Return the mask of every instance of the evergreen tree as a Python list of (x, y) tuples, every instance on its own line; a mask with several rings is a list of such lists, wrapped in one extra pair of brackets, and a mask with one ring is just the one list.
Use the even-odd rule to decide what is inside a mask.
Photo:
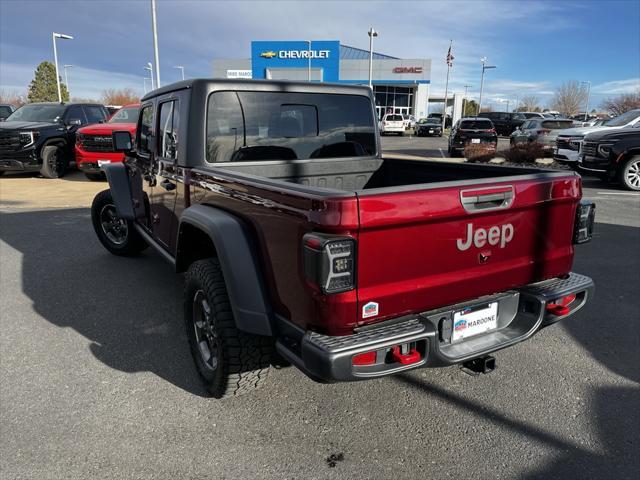
[[(51, 62), (43, 61), (36, 69), (34, 78), (31, 82), (27, 97), (29, 102), (57, 102), (58, 98), (56, 80), (55, 67)], [(64, 102), (69, 101), (69, 94), (66, 85), (61, 82), (61, 95)]]

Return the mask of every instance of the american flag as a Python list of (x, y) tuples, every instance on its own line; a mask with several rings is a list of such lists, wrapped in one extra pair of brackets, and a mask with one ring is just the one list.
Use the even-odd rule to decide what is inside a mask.
[(452, 67), (453, 63), (454, 57), (451, 52), (451, 45), (450, 45), (446, 59), (446, 62), (449, 67)]

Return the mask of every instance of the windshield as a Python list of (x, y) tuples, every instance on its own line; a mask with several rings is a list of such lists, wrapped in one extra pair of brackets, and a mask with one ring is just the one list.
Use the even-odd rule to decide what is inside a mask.
[(493, 125), (491, 121), (487, 120), (469, 120), (461, 122), (460, 129), (486, 130), (493, 129)]
[(542, 127), (545, 128), (554, 130), (559, 129), (564, 129), (571, 128), (573, 125), (573, 121), (565, 120), (566, 121), (554, 120), (547, 120), (542, 122)]
[(136, 123), (138, 117), (139, 111), (139, 107), (124, 107), (117, 111), (111, 118), (107, 123)]
[(604, 123), (603, 125), (616, 127), (617, 126), (623, 126), (634, 120), (636, 118), (640, 116), (640, 110), (632, 110), (619, 116), (609, 120)]
[(55, 104), (47, 105), (30, 104), (22, 106), (7, 118), (7, 121), (17, 121), (44, 122), (57, 123), (62, 117), (64, 110), (64, 105)]

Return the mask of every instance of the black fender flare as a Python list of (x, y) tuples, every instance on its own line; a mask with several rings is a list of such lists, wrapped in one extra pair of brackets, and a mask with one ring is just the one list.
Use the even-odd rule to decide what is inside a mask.
[(132, 195), (127, 166), (123, 163), (112, 163), (101, 166), (106, 174), (110, 189), (116, 208), (118, 216), (123, 219), (128, 220), (135, 220), (135, 213), (132, 202)]
[(52, 146), (56, 146), (64, 148), (68, 147), (67, 146), (67, 140), (63, 137), (53, 137), (45, 140), (39, 147), (37, 154), (38, 158), (41, 158), (42, 152), (45, 147)]
[(210, 206), (199, 204), (186, 208), (181, 217), (178, 230), (178, 242), (176, 254), (176, 270), (181, 271), (185, 267), (181, 261), (181, 241), (183, 241), (183, 229), (186, 224), (196, 228), (209, 236), (215, 248), (222, 270), (237, 328), (249, 333), (267, 336), (274, 336), (271, 319), (272, 316), (254, 242), (247, 226), (240, 218), (223, 210)]

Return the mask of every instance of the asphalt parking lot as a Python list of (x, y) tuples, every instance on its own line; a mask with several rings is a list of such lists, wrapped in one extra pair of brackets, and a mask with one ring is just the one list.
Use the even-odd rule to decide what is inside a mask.
[[(456, 368), (414, 371), (393, 377), (357, 383), (326, 385), (315, 384), (294, 368), (273, 369), (268, 386), (252, 395), (221, 402), (206, 397), (192, 363), (182, 322), (182, 280), (152, 251), (133, 259), (115, 257), (105, 252), (93, 233), (87, 206), (102, 184), (87, 182), (77, 173), (57, 181), (21, 175), (0, 178), (0, 331), (0, 470), (6, 479), (167, 478), (213, 479), (266, 478), (290, 479), (339, 478), (565, 479), (638, 478), (640, 425), (640, 332), (634, 327), (640, 317), (640, 195), (585, 178), (585, 197), (597, 199), (597, 227), (592, 243), (577, 247), (575, 271), (591, 276), (596, 281), (596, 298), (571, 320), (544, 330), (529, 341), (496, 354), (497, 371), (473, 378)], [(386, 152), (436, 158), (446, 156), (446, 139), (384, 137), (383, 145)]]

